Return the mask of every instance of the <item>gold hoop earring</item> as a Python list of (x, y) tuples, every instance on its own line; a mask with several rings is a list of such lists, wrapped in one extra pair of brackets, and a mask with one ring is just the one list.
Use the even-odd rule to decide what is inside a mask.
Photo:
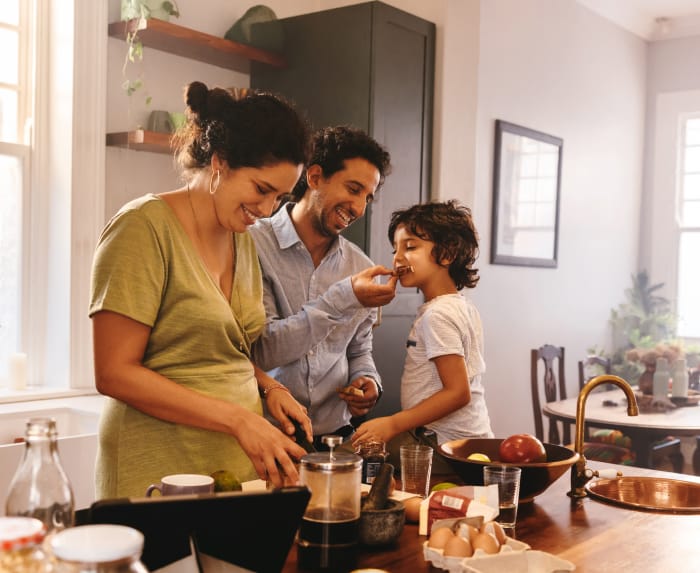
[(210, 178), (209, 191), (210, 195), (214, 195), (218, 189), (218, 188), (220, 184), (220, 170), (216, 169), (216, 182), (214, 185), (214, 174), (213, 172)]

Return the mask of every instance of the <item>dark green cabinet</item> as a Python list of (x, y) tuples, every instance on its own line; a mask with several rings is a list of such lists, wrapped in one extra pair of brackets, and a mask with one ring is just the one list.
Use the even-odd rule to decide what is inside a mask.
[[(286, 69), (274, 68), (253, 62), (251, 66), (251, 87), (276, 91), (290, 98), (309, 115), (314, 127), (339, 124), (347, 124), (364, 129), (390, 150), (394, 169), (365, 218), (348, 228), (348, 237), (359, 245), (378, 263), (390, 265), (392, 250), (385, 235), (390, 215), (394, 209), (429, 199), (434, 62), (435, 24), (380, 2), (369, 2), (282, 19), (270, 24), (281, 25), (284, 30)], [(264, 34), (266, 23), (254, 27), (253, 34)]]
[[(392, 248), (387, 239), (388, 224), (393, 210), (429, 200), (430, 192), (435, 38), (435, 24), (381, 2), (368, 2), (284, 19), (253, 26), (253, 36), (266, 34), (266, 26), (282, 26), (285, 39), (286, 68), (274, 68), (251, 62), (251, 87), (279, 92), (292, 100), (307, 113), (314, 127), (345, 124), (364, 129), (391, 152), (393, 170), (363, 219), (353, 224), (346, 232), (347, 237), (362, 247), (376, 263), (392, 266)], [(415, 290), (401, 289), (394, 302), (383, 309), (382, 324), (375, 332), (375, 351), (378, 367), (388, 390), (374, 414), (398, 410), (398, 383), (406, 348), (396, 341), (405, 339), (420, 299)]]

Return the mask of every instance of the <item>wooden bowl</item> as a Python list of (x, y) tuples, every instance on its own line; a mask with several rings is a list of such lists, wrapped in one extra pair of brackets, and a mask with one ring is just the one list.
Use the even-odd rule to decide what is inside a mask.
[[(499, 461), (499, 447), (504, 438), (470, 438), (450, 441), (439, 445), (439, 452), (447, 459), (454, 470), (467, 485), (483, 485), (483, 468), (487, 465), (519, 466), (522, 471), (519, 498), (520, 504), (532, 501), (535, 497), (543, 492), (569, 469), (579, 459), (579, 454), (568, 448), (558, 445), (544, 443), (547, 456), (547, 462), (519, 463), (507, 463)], [(491, 461), (487, 462), (467, 459), (471, 453), (481, 453), (487, 455)]]

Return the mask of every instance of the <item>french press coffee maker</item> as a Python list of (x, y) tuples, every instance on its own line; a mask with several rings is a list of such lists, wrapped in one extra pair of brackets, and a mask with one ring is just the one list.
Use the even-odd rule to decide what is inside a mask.
[(334, 447), (342, 443), (342, 437), (328, 434), (321, 439), (329, 448), (328, 452), (310, 453), (301, 458), (300, 473), (301, 483), (307, 486), (312, 493), (301, 523), (297, 538), (298, 564), (301, 569), (316, 571), (340, 571), (352, 569), (356, 561), (361, 505), (361, 484), (362, 458), (352, 453), (334, 452)]

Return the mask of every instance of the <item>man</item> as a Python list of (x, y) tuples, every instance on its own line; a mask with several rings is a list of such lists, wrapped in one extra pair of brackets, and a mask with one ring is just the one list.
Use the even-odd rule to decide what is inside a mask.
[(384, 285), (375, 280), (378, 275), (391, 275), (391, 270), (373, 263), (357, 246), (339, 234), (362, 216), (390, 169), (390, 154), (362, 130), (340, 126), (321, 129), (314, 136), (312, 159), (294, 191), (294, 201), (283, 205), (271, 218), (259, 220), (250, 230), (255, 242), (264, 277), (265, 329), (253, 349), (255, 363), (282, 383), (307, 410), (313, 425), (315, 446), (322, 450), (321, 436), (333, 433), (348, 438), (354, 432), (350, 418), (366, 416), (381, 394), (381, 381), (372, 357), (372, 329), (377, 317), (376, 307), (389, 303), (395, 295), (397, 278), (392, 275)]

